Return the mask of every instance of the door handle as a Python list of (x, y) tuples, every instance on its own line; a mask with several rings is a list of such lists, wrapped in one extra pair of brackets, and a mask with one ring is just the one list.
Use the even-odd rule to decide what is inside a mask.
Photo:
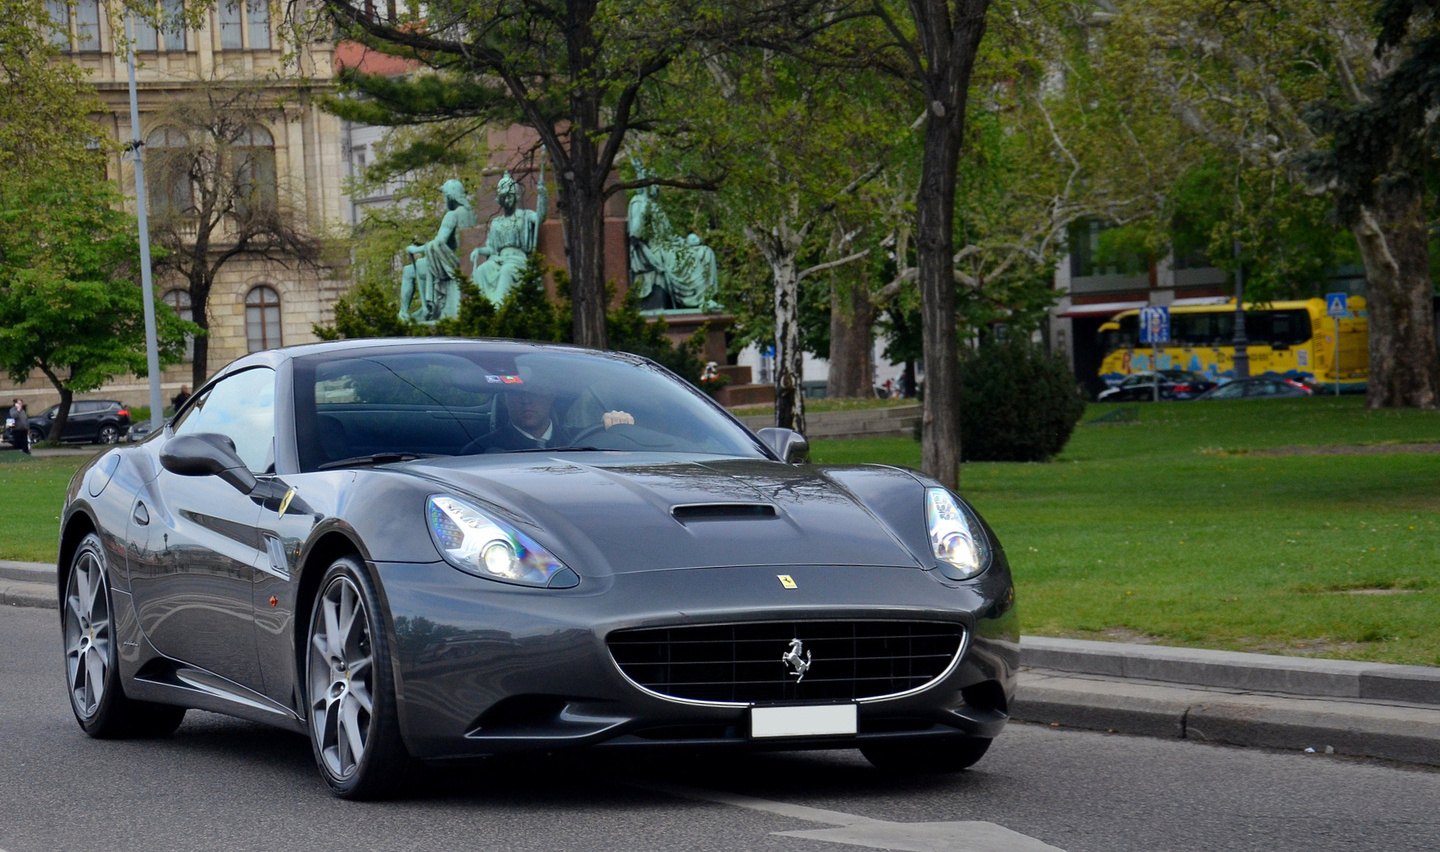
[(137, 524), (143, 526), (148, 524), (150, 520), (148, 510), (143, 502), (137, 500), (133, 509), (132, 518)]

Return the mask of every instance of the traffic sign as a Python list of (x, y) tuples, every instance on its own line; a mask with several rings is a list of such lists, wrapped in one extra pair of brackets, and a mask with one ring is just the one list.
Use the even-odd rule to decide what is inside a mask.
[(1144, 307), (1140, 311), (1140, 343), (1145, 344), (1155, 344), (1167, 342), (1170, 338), (1170, 325), (1168, 307)]
[(1344, 292), (1327, 294), (1326, 298), (1327, 306), (1327, 315), (1333, 317), (1339, 318), (1348, 314), (1348, 295)]

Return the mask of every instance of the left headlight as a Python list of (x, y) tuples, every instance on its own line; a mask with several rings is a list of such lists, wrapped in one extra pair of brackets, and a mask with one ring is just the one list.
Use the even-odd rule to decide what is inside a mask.
[(947, 578), (957, 580), (972, 579), (989, 567), (992, 552), (984, 530), (978, 519), (944, 488), (929, 488), (926, 493), (926, 506), (929, 534), (938, 569)]
[(580, 578), (575, 572), (533, 540), (516, 529), (494, 519), (472, 504), (448, 495), (433, 495), (428, 499), (426, 508), (427, 526), (437, 547), (446, 560), (463, 571), (489, 579), (535, 587), (568, 588), (578, 585)]

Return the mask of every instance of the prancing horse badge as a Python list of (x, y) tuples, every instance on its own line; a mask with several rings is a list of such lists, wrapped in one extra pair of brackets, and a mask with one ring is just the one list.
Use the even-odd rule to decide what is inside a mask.
[(798, 587), (796, 583), (790, 575), (786, 574), (776, 575), (783, 587), (787, 589), (797, 589)]

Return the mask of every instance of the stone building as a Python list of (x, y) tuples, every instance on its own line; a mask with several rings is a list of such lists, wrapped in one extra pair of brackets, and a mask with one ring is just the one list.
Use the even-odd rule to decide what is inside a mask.
[[(258, 158), (273, 165), (268, 175), (322, 232), (343, 222), (348, 203), (342, 191), (345, 169), (339, 120), (320, 109), (317, 98), (333, 84), (333, 45), (315, 41), (293, 52), (266, 0), (239, 0), (210, 9), (198, 30), (166, 29), (135, 21), (136, 71), (141, 137), (151, 147), (164, 144), (166, 131), (157, 115), (164, 104), (210, 79), (262, 82), (266, 96), (284, 104), (284, 119), (254, 129), (251, 143)], [(310, 271), (290, 264), (238, 257), (224, 265), (209, 298), (210, 344), (207, 366), (210, 374), (249, 351), (314, 341), (311, 324), (331, 322), (334, 302), (349, 285), (341, 274)], [(63, 58), (85, 69), (106, 109), (94, 119), (124, 146), (132, 139), (125, 52), (117, 52), (116, 36), (102, 0), (51, 0), (52, 38)], [(131, 406), (148, 402), (147, 380), (123, 375), (87, 397), (117, 399)], [(53, 387), (38, 373), (18, 389), (8, 384), (0, 393), (28, 398), (32, 412), (59, 401)], [(186, 317), (190, 299), (183, 279), (156, 274), (156, 294)], [(133, 164), (117, 153), (108, 165), (108, 175), (132, 203), (135, 193)], [(190, 362), (165, 368), (162, 389), (166, 400), (191, 379)], [(179, 0), (162, 0), (161, 6), (170, 13), (180, 10)], [(151, 183), (149, 195), (153, 207), (157, 187)], [(214, 251), (224, 251), (224, 235)]]

